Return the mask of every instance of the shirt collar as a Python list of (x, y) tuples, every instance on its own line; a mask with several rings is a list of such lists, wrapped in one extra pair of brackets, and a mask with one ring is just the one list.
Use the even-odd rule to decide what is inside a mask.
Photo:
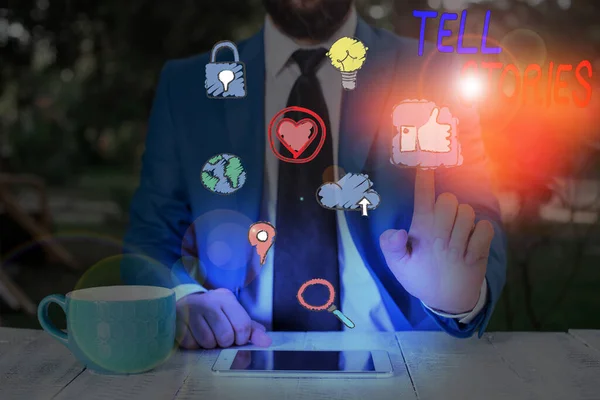
[(353, 5), (349, 15), (344, 23), (328, 40), (318, 44), (308, 46), (299, 44), (289, 37), (277, 29), (271, 19), (267, 15), (265, 19), (264, 30), (265, 62), (266, 72), (274, 76), (278, 75), (285, 66), (293, 53), (297, 50), (304, 48), (308, 49), (322, 47), (329, 49), (333, 43), (342, 37), (351, 37), (355, 35), (358, 20), (357, 13)]

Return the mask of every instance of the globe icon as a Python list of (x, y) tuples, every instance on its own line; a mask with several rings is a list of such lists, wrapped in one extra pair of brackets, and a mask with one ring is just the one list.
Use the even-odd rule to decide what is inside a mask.
[(246, 172), (242, 165), (241, 159), (234, 155), (225, 153), (211, 157), (205, 164), (202, 169), (201, 180), (205, 188), (214, 193), (225, 195), (231, 194), (240, 189), (244, 184), (246, 180)]

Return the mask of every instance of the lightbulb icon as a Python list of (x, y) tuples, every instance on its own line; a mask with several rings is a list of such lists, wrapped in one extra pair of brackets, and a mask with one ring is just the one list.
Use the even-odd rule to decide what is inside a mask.
[(227, 70), (222, 70), (218, 75), (218, 80), (223, 84), (224, 92), (227, 92), (229, 84), (234, 80), (235, 76), (234, 72), (226, 69)]
[(330, 59), (332, 66), (340, 71), (342, 76), (342, 87), (346, 90), (353, 90), (356, 86), (356, 78), (357, 72), (363, 65), (366, 59), (366, 52), (368, 49), (359, 39), (348, 37), (343, 37), (334, 42), (327, 55)]

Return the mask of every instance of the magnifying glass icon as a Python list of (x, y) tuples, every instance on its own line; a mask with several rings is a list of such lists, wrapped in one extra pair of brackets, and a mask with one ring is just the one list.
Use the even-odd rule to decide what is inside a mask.
[[(335, 297), (335, 290), (332, 284), (325, 279), (315, 278), (304, 283), (299, 289), (297, 294), (297, 298), (300, 304), (305, 308), (312, 311), (322, 311), (326, 310), (334, 314), (343, 324), (349, 328), (354, 328), (355, 324), (346, 316), (333, 304)], [(319, 306), (315, 306), (307, 303), (303, 297), (304, 292), (308, 287), (313, 285), (323, 285), (327, 287), (329, 292), (329, 297), (326, 303)]]

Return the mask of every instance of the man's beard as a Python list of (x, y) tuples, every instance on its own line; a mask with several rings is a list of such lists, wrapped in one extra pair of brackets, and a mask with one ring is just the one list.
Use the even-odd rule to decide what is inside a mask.
[(302, 0), (262, 0), (267, 12), (279, 29), (292, 38), (303, 40), (324, 41), (330, 38), (342, 25), (347, 15), (352, 4), (352, 0), (312, 0), (314, 4), (298, 5)]

